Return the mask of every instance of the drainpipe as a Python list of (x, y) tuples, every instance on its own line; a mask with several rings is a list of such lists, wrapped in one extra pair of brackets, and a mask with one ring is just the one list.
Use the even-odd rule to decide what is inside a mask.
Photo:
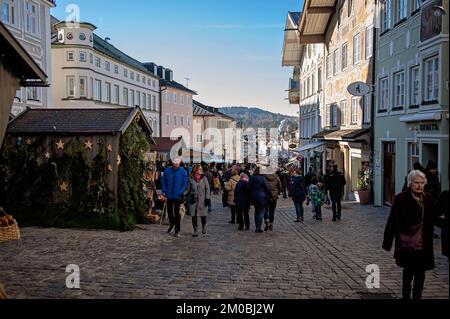
[[(372, 70), (372, 87), (373, 89), (371, 101), (371, 110), (370, 133), (370, 143), (371, 153), (370, 158), (372, 170), (372, 177), (370, 183), (370, 198), (372, 203), (375, 204), (374, 181), (374, 166), (375, 148), (374, 123), (376, 114), (375, 110), (376, 106), (376, 92), (375, 88), (376, 82), (376, 67), (377, 53), (378, 55), (377, 48), (377, 41), (378, 33), (377, 28), (373, 27), (373, 52), (372, 57), (373, 61)], [(375, 6), (378, 7), (378, 0), (375, 0)]]

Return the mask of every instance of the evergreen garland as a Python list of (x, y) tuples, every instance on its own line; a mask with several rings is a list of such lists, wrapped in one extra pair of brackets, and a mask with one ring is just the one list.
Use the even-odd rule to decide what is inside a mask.
[(145, 198), (143, 192), (143, 185), (144, 181), (143, 174), (145, 167), (145, 161), (143, 151), (149, 150), (150, 146), (148, 139), (145, 134), (137, 123), (133, 122), (125, 133), (121, 138), (120, 145), (122, 164), (119, 169), (119, 183), (118, 192), (119, 208), (121, 212), (121, 220), (125, 229), (130, 229), (135, 222), (144, 222), (145, 206)]

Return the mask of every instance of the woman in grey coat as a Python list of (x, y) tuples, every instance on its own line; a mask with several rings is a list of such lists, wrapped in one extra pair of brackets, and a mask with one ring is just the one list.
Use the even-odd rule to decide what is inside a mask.
[(192, 170), (192, 174), (189, 179), (189, 184), (187, 200), (187, 214), (192, 217), (192, 223), (194, 230), (193, 237), (198, 237), (198, 217), (202, 218), (201, 219), (202, 225), (202, 234), (206, 235), (207, 231), (206, 229), (208, 210), (209, 205), (210, 207), (211, 199), (210, 186), (208, 181), (204, 174), (201, 165), (195, 165)]

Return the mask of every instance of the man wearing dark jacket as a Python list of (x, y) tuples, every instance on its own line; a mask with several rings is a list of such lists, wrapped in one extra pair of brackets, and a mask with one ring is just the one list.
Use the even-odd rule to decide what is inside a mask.
[(333, 216), (333, 222), (336, 222), (337, 220), (341, 220), (341, 209), (342, 211), (341, 202), (342, 198), (344, 194), (344, 189), (346, 182), (344, 175), (338, 171), (337, 165), (333, 165), (333, 169), (329, 176), (327, 184), (328, 184), (327, 188), (328, 188), (330, 195), (332, 204)]
[(441, 234), (442, 250), (442, 254), (448, 258), (448, 231), (449, 223), (448, 225), (449, 203), (449, 190), (443, 192), (439, 195), (437, 200), (435, 203), (435, 211), (439, 217), (436, 222), (437, 226), (441, 228), (442, 232)]
[[(209, 183), (210, 188), (211, 192), (211, 194), (214, 189), (214, 179), (213, 174), (212, 174), (207, 166), (204, 166), (203, 171), (204, 169), (204, 174), (207, 179), (207, 180)], [(211, 201), (209, 203), (208, 210), (209, 212), (213, 211), (211, 209)]]
[(272, 196), (272, 192), (265, 176), (260, 174), (260, 167), (257, 167), (254, 172), (253, 176), (250, 177), (249, 183), (249, 187), (251, 191), (251, 201), (255, 208), (255, 219), (256, 233), (261, 233), (265, 232), (261, 229), (264, 219), (265, 209), (268, 205), (268, 203)]

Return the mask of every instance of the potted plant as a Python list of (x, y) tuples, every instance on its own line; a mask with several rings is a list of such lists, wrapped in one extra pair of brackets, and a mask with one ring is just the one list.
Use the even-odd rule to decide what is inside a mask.
[(368, 167), (361, 172), (360, 177), (358, 181), (358, 195), (360, 200), (360, 204), (362, 205), (366, 205), (370, 203), (370, 191), (371, 175), (371, 171)]

